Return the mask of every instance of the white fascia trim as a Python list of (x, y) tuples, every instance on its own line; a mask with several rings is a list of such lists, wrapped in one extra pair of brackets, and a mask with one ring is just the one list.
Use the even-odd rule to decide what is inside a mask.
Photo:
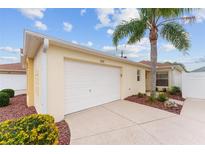
[(41, 92), (42, 91), (41, 103), (42, 107), (42, 111), (45, 115), (48, 111), (47, 110), (47, 52), (49, 45), (49, 40), (45, 38), (43, 44), (42, 54), (41, 65), (42, 65), (41, 67), (42, 71), (41, 69), (42, 74), (41, 79), (42, 83), (42, 87), (40, 88), (42, 88)]

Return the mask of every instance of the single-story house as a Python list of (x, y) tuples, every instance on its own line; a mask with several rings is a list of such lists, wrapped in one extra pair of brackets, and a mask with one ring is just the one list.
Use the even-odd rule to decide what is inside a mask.
[[(182, 88), (182, 73), (186, 71), (183, 65), (182, 65), (178, 63), (172, 63), (167, 62), (163, 63), (157, 63), (157, 71), (156, 82), (157, 88), (159, 91), (163, 91), (164, 89), (168, 90), (167, 89), (172, 86), (177, 86), (181, 88)], [(150, 70), (146, 70), (145, 74), (146, 82), (146, 91), (150, 91), (151, 89), (151, 81), (150, 83), (151, 77), (151, 72)], [(150, 67), (151, 67), (151, 62), (149, 61), (141, 61), (140, 63), (144, 64)]]
[[(139, 93), (137, 92), (145, 93), (147, 89), (146, 84), (148, 80), (146, 77), (150, 71), (150, 66), (146, 64), (134, 62), (124, 58), (115, 57), (96, 50), (47, 36), (29, 31), (25, 31), (24, 36), (24, 48), (23, 46), (24, 61), (27, 73), (27, 102), (29, 106), (34, 105), (39, 113), (47, 113), (53, 115), (57, 121), (62, 120), (64, 115), (79, 111), (88, 108), (106, 103), (120, 99), (123, 99), (128, 96)], [(171, 68), (165, 68), (161, 70), (167, 71)]]
[(14, 89), (16, 92), (14, 93), (18, 94), (25, 93), (26, 89), (26, 69), (24, 68), (23, 67), (21, 63), (12, 63), (10, 64), (1, 64), (0, 67), (0, 90), (8, 88)]

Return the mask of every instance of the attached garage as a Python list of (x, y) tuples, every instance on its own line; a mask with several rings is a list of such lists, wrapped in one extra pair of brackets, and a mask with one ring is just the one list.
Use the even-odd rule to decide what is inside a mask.
[(120, 68), (116, 67), (106, 66), (97, 64), (81, 62), (77, 61), (71, 61), (67, 60), (66, 59), (64, 68), (65, 68), (64, 78), (65, 80), (65, 101), (65, 114), (67, 114), (88, 108), (106, 103), (120, 99)]
[(111, 102), (119, 99), (123, 99), (128, 96), (139, 93), (137, 92), (145, 93), (145, 70), (149, 70), (149, 66), (113, 56), (108, 55), (100, 51), (81, 46), (32, 32), (26, 31), (25, 33), (24, 56), (25, 56), (28, 75), (27, 103), (29, 106), (34, 105), (39, 113), (45, 113), (53, 115), (57, 121), (62, 120), (66, 114), (68, 114), (89, 108), (95, 106)]

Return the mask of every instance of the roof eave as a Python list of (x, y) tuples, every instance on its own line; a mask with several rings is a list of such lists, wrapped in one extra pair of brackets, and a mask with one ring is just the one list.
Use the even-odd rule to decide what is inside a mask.
[[(42, 43), (43, 43), (43, 39), (45, 39), (45, 38), (49, 40), (49, 44), (52, 44), (62, 46), (68, 48), (74, 48), (76, 50), (90, 54), (99, 56), (114, 60), (130, 64), (139, 66), (140, 67), (150, 68), (147, 65), (132, 61), (125, 59), (120, 58), (110, 55), (108, 55), (104, 53), (101, 51), (86, 47), (81, 45), (77, 45), (73, 43), (69, 42), (59, 39), (44, 35), (30, 31), (26, 30), (24, 32), (24, 55), (27, 56), (30, 54), (28, 53), (32, 51), (28, 49), (27, 50), (26, 42), (27, 44), (26, 40), (28, 36), (26, 35), (31, 35), (35, 37), (38, 37), (42, 39)], [(31, 54), (29, 55), (33, 55), (35, 54)], [(34, 51), (37, 52), (37, 50)]]

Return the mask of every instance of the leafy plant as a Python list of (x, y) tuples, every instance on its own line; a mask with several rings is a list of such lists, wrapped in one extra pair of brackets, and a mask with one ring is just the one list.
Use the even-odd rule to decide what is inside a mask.
[(164, 102), (168, 100), (168, 99), (165, 93), (159, 93), (157, 97), (157, 100), (161, 102)]
[(8, 94), (4, 92), (0, 92), (0, 107), (8, 106), (9, 104), (9, 95)]
[(144, 96), (144, 94), (139, 92), (138, 95), (137, 93), (138, 98), (143, 98)]
[(16, 92), (12, 89), (4, 89), (0, 91), (3, 92), (4, 92), (8, 94), (10, 98), (13, 97), (14, 97), (15, 93)]
[(0, 124), (0, 145), (12, 145), (10, 144), (17, 145), (45, 145), (58, 144), (58, 130), (54, 122), (54, 118), (53, 117), (49, 115), (38, 114), (34, 114), (18, 119), (12, 120), (8, 120), (1, 123)]
[(148, 101), (152, 103), (156, 101), (156, 97), (152, 95), (148, 97)]
[(179, 95), (181, 94), (181, 90), (180, 87), (174, 86), (172, 86), (169, 91), (169, 94), (174, 95), (180, 94)]

